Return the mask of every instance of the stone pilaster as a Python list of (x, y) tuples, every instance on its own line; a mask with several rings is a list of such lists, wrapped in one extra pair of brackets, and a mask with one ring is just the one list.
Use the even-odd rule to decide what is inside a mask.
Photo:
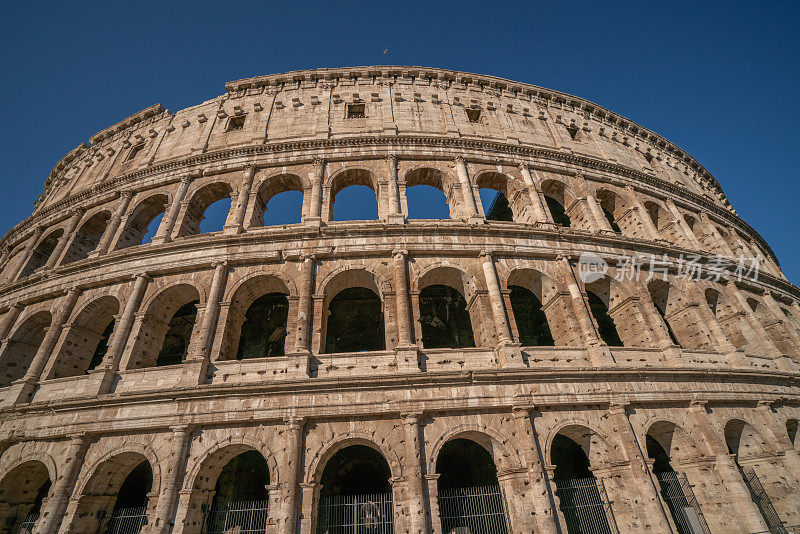
[(71, 437), (63, 462), (59, 466), (59, 476), (53, 481), (49, 495), (40, 512), (40, 517), (35, 526), (34, 534), (50, 534), (57, 531), (61, 523), (74, 487), (81, 469), (84, 457), (91, 441), (86, 434), (76, 434)]
[(24, 307), (19, 303), (14, 303), (9, 309), (3, 317), (2, 323), (0, 323), (0, 341), (5, 341), (12, 330), (20, 314)]
[(120, 198), (116, 208), (97, 246), (94, 251), (90, 252), (89, 257), (99, 256), (107, 252), (121, 224), (122, 220), (126, 213), (133, 195), (133, 191), (124, 191), (120, 193)]
[(214, 263), (214, 271), (210, 291), (209, 289), (208, 298), (202, 316), (202, 320), (199, 331), (197, 333), (197, 340), (191, 343), (191, 347), (188, 351), (187, 360), (199, 360), (208, 361), (210, 355), (210, 351), (216, 331), (217, 322), (218, 322), (221, 298), (224, 292), (230, 270), (227, 261)]
[(14, 268), (13, 274), (8, 279), (12, 281), (16, 279), (24, 269), (26, 265), (30, 262), (32, 253), (34, 248), (38, 243), (44, 230), (40, 227), (36, 227), (24, 249), (20, 254), (20, 260)]
[(322, 218), (323, 191), (326, 161), (318, 158), (314, 160), (314, 169), (311, 187), (311, 197), (308, 216), (304, 222), (317, 225), (321, 224)]
[(478, 213), (477, 204), (475, 198), (475, 194), (469, 176), (465, 159), (460, 156), (455, 159), (455, 166), (461, 190), (465, 213), (469, 222), (473, 223), (477, 223), (484, 220), (483, 214)]
[(495, 350), (500, 364), (504, 367), (525, 367), (519, 343), (514, 343), (512, 339), (503, 297), (501, 293), (497, 272), (491, 252), (482, 251), (481, 255), (483, 272), (488, 292), (494, 325), (498, 340), (498, 344)]
[(162, 475), (160, 491), (155, 508), (155, 518), (150, 532), (154, 534), (169, 534), (173, 528), (177, 502), (186, 466), (189, 445), (191, 441), (192, 428), (187, 425), (172, 426), (171, 449), (166, 468)]
[(255, 174), (255, 168), (251, 165), (247, 165), (243, 172), (243, 179), (236, 196), (235, 203), (232, 207), (232, 215), (230, 219), (230, 223), (224, 226), (223, 231), (227, 234), (238, 234), (243, 232), (244, 228), (244, 218), (250, 195), (254, 176)]
[(62, 259), (66, 251), (68, 243), (70, 243), (74, 237), (76, 228), (83, 216), (85, 211), (81, 209), (73, 210), (65, 228), (64, 233), (59, 239), (55, 247), (45, 265), (45, 269), (51, 269), (57, 265), (60, 265)]
[(420, 421), (420, 414), (410, 413), (402, 416), (404, 431), (406, 455), (406, 467), (407, 494), (409, 514), (409, 525), (411, 534), (427, 534), (427, 515), (425, 483), (424, 479), (422, 446)]
[(284, 469), (286, 481), (285, 488), (284, 509), (282, 513), (284, 520), (281, 530), (282, 534), (293, 534), (297, 531), (298, 517), (299, 512), (298, 506), (301, 489), (300, 485), (301, 475), (300, 469), (303, 455), (303, 431), (304, 419), (292, 417), (285, 420), (285, 424), (288, 441), (285, 454), (286, 462)]
[(177, 190), (175, 192), (170, 205), (163, 217), (155, 236), (154, 236), (151, 242), (157, 244), (169, 242), (171, 239), (175, 224), (181, 209), (183, 202), (193, 179), (189, 174), (181, 177)]
[(397, 158), (393, 155), (386, 156), (388, 175), (389, 205), (387, 218), (387, 222), (395, 224), (401, 224), (405, 222), (405, 215), (403, 214), (400, 196), (397, 163)]
[(542, 198), (541, 192), (538, 185), (534, 179), (527, 164), (520, 164), (519, 168), (525, 184), (528, 189), (530, 200), (534, 218), (534, 222), (547, 223), (552, 223), (552, 218)]

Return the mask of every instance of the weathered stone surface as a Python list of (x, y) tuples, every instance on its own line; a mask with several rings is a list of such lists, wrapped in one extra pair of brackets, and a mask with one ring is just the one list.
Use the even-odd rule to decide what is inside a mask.
[[(33, 214), (0, 241), (0, 532), (10, 531), (30, 511), (40, 510), (34, 533), (94, 532), (107, 524), (123, 481), (136, 466), (147, 461), (153, 480), (146, 500), (147, 532), (200, 533), (224, 465), (241, 453), (255, 449), (267, 460), (268, 533), (317, 532), (323, 470), (336, 452), (354, 444), (379, 450), (390, 470), (395, 533), (441, 532), (437, 459), (451, 439), (473, 439), (490, 453), (507, 506), (510, 532), (567, 532), (557, 436), (578, 444), (607, 502), (605, 514), (621, 532), (678, 531), (657, 480), (664, 450), (673, 469), (685, 475), (711, 532), (755, 532), (768, 527), (741, 473), (755, 473), (784, 525), (800, 525), (800, 304), (800, 290), (785, 279), (768, 244), (733, 211), (716, 180), (682, 149), (652, 132), (581, 98), (499, 78), (429, 68), (366, 67), (304, 71), (229, 82), (224, 95), (175, 113), (153, 106), (93, 136), (62, 159), (51, 173)], [(328, 320), (337, 295), (357, 287), (375, 294), (363, 309), (380, 309), (383, 331), (367, 337), (382, 349), (332, 354)], [(377, 195), (378, 221), (332, 221), (336, 194), (350, 185), (367, 185)], [(416, 185), (436, 186), (446, 197), (450, 220), (409, 220), (407, 189)], [(268, 200), (288, 190), (304, 193), (299, 224), (264, 227)], [(248, 332), (246, 351), (239, 340), (252, 303), (275, 293), (281, 312), (265, 321), (270, 332)], [(425, 347), (424, 334), (448, 326), (442, 315), (456, 308), (472, 333), (443, 348)], [(198, 233), (207, 206), (229, 196), (232, 206), (221, 232)], [(606, 275), (584, 282), (577, 271), (581, 254), (590, 252), (608, 262)], [(758, 275), (739, 282), (733, 280), (738, 257), (763, 257)], [(508, 201), (487, 220), (477, 188), (500, 191)], [(448, 286), (463, 299), (436, 310), (431, 301), (434, 286)], [(656, 256), (660, 264), (645, 264), (639, 281), (627, 278), (627, 257)], [(722, 267), (725, 276), (682, 277), (687, 258), (705, 276)], [(177, 365), (156, 365), (166, 337)], [(164, 213), (152, 243), (140, 244), (151, 220)], [(175, 322), (174, 313), (189, 303), (198, 311)], [(522, 339), (552, 340), (552, 346), (523, 346)], [(245, 359), (264, 345), (272, 355)], [(514, 314), (540, 308), (535, 320)], [(349, 316), (339, 309), (336, 325)]]

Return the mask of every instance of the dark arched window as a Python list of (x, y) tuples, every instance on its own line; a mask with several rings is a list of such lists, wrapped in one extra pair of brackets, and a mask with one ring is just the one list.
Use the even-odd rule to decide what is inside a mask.
[(569, 227), (571, 224), (571, 219), (567, 214), (564, 206), (557, 200), (550, 196), (546, 195), (545, 200), (554, 222), (559, 224), (565, 227)]
[(259, 452), (252, 450), (238, 455), (229, 461), (221, 471), (216, 482), (213, 501), (206, 522), (209, 533), (234, 532), (263, 532), (268, 522), (267, 512), (268, 504), (268, 494), (267, 487), (270, 483), (268, 464)]
[(554, 342), (546, 316), (542, 308), (542, 303), (534, 293), (523, 287), (510, 285), (510, 300), (519, 335), (519, 342), (524, 346), (554, 346)]
[(449, 286), (443, 285), (431, 285), (422, 289), (419, 296), (420, 316), (422, 331), (422, 343), (425, 348), (455, 348), (474, 347), (475, 343), (472, 326), (469, 314), (466, 309), (466, 301), (459, 291)]
[(385, 329), (382, 303), (378, 295), (371, 290), (363, 287), (352, 287), (339, 292), (331, 301), (328, 307), (328, 316), (326, 330), (326, 340), (324, 353), (335, 353), (385, 350)]
[(184, 359), (187, 353), (192, 332), (197, 315), (197, 307), (198, 301), (193, 301), (184, 305), (175, 312), (168, 324), (168, 330), (166, 334), (160, 351), (156, 360), (156, 366), (162, 366), (180, 364)]
[(255, 300), (250, 306), (245, 314), (245, 320), (242, 326), (237, 355), (237, 360), (273, 356), (281, 356), (285, 354), (284, 343), (285, 343), (288, 313), (288, 299), (285, 294), (277, 293), (270, 293)]
[(624, 346), (620, 338), (613, 320), (609, 314), (607, 306), (602, 299), (590, 291), (586, 291), (591, 312), (598, 326), (599, 334), (601, 338), (608, 346), (617, 347)]
[(90, 362), (87, 372), (94, 369), (101, 364), (108, 350), (108, 344), (115, 325), (115, 320), (112, 320), (103, 331), (100, 339), (96, 347)]

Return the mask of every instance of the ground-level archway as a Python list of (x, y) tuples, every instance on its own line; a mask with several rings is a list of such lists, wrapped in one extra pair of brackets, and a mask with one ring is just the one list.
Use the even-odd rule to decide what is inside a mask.
[(40, 461), (32, 460), (24, 462), (13, 469), (0, 480), (0, 533), (5, 534), (27, 533), (32, 531), (40, 513), (43, 500), (47, 497), (51, 484), (47, 467)]
[(317, 516), (317, 534), (348, 534), (352, 533), (393, 534), (394, 524), (392, 490), (390, 481), (391, 472), (388, 462), (378, 450), (366, 445), (357, 444), (345, 447), (336, 452), (326, 463), (320, 479), (321, 486)]
[(505, 534), (510, 531), (505, 500), (500, 488), (495, 463), (490, 453), (485, 447), (470, 439), (459, 438), (451, 440), (444, 444), (436, 459), (436, 472), (439, 476), (438, 483), (438, 501), (442, 532), (446, 534), (467, 533)]
[(205, 534), (221, 534), (231, 532), (262, 532), (266, 529), (268, 521), (268, 503), (270, 478), (268, 462), (258, 451), (248, 450), (232, 458), (220, 471), (215, 484), (212, 503), (205, 520)]

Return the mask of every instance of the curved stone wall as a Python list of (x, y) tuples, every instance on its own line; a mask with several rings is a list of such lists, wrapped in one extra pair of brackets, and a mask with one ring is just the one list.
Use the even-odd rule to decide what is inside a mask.
[[(48, 178), (32, 215), (0, 240), (0, 531), (12, 530), (32, 511), (37, 532), (85, 532), (108, 528), (125, 478), (145, 461), (151, 472), (143, 532), (201, 532), (225, 464), (245, 451), (258, 450), (268, 465), (267, 532), (320, 532), (323, 470), (336, 453), (361, 444), (377, 450), (389, 464), (394, 528), (399, 532), (443, 532), (438, 459), (452, 440), (471, 439), (488, 451), (495, 465), (509, 532), (572, 532), (559, 447), (572, 442), (586, 458), (610, 530), (685, 532), (664, 493), (662, 448), (675, 472), (693, 487), (694, 508), (712, 532), (751, 532), (773, 528), (771, 512), (787, 525), (800, 525), (800, 439), (795, 439), (800, 411), (800, 290), (786, 280), (770, 247), (732, 210), (716, 180), (678, 146), (618, 115), (577, 97), (497, 78), (428, 68), (370, 67), (296, 72), (230, 82), (224, 95), (176, 113), (153, 106), (93, 136), (61, 160)], [(376, 194), (377, 221), (333, 221), (336, 194), (353, 185), (367, 186)], [(446, 220), (410, 220), (407, 190), (419, 184), (441, 189), (451, 216)], [(298, 224), (265, 226), (266, 205), (290, 190), (303, 195)], [(209, 205), (228, 197), (232, 203), (222, 231), (201, 234), (200, 224)], [(479, 188), (495, 189), (510, 209), (485, 216)], [(775, 510), (765, 512), (750, 497), (758, 483)], [(272, 329), (268, 341), (252, 325), (261, 320)], [(162, 216), (150, 243), (142, 240), (158, 216)], [(453, 325), (439, 311), (445, 293)], [(587, 257), (602, 271), (588, 274)]]

